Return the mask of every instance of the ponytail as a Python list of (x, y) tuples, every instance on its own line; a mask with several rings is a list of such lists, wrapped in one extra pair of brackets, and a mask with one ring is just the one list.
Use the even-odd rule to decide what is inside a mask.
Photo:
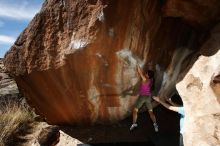
[(155, 87), (155, 80), (154, 75), (154, 71), (150, 70), (148, 70), (147, 73), (149, 77), (149, 80), (150, 78), (152, 83), (151, 88), (152, 92), (155, 88), (154, 85)]

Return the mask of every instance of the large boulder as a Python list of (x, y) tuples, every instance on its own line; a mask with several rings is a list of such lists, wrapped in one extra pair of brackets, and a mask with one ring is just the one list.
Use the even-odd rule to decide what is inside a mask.
[[(46, 0), (41, 10), (34, 18), (29, 25), (18, 38), (5, 57), (4, 63), (8, 72), (14, 76), (20, 90), (25, 96), (30, 104), (35, 108), (36, 112), (44, 116), (49, 123), (56, 124), (69, 124), (74, 125), (81, 124), (110, 123), (120, 121), (131, 115), (131, 111), (137, 98), (133, 90), (138, 83), (138, 76), (135, 71), (137, 63), (145, 69), (150, 67), (154, 70), (156, 75), (155, 86), (155, 93), (165, 97), (171, 96), (176, 91), (175, 84), (183, 79), (200, 55), (213, 56), (219, 49), (220, 47), (208, 48), (209, 44), (219, 41), (219, 37), (214, 37), (210, 35), (210, 30), (216, 34), (218, 29), (212, 30), (215, 25), (219, 22), (219, 10), (220, 0), (213, 3), (207, 0), (202, 1), (196, 0), (190, 1), (166, 0), (168, 1), (154, 0), (136, 0), (132, 1), (122, 0), (80, 0), (76, 1), (68, 0)], [(214, 110), (218, 113), (219, 100), (215, 100), (219, 94), (218, 74), (214, 74), (213, 77), (212, 91), (215, 93), (211, 99), (206, 98), (190, 97), (190, 105), (186, 102), (189, 97), (184, 88), (178, 89), (186, 107), (186, 123), (195, 125), (190, 123), (191, 119), (198, 119), (198, 115), (207, 108), (200, 108), (201, 111), (190, 113), (191, 108), (187, 109), (189, 107), (206, 103), (206, 99), (215, 102)], [(191, 79), (192, 85), (186, 89), (188, 90), (196, 84), (210, 82), (210, 76), (201, 80), (195, 75)], [(197, 94), (197, 90), (190, 90), (191, 95)], [(201, 86), (200, 89), (201, 94), (206, 94)], [(215, 65), (219, 65), (218, 61), (209, 63)], [(194, 134), (193, 133), (188, 135), (192, 138)], [(182, 86), (187, 86), (184, 82)], [(210, 112), (210, 117), (214, 113)]]
[[(130, 94), (138, 82), (138, 76), (136, 72), (136, 65), (138, 64), (144, 68), (149, 64), (157, 71), (156, 92), (160, 91), (161, 95), (171, 95), (175, 90), (175, 82), (181, 70), (182, 63), (187, 56), (192, 55), (192, 50), (196, 51), (196, 45), (199, 35), (189, 25), (178, 19), (167, 18), (163, 18), (161, 12), (162, 3), (159, 1), (136, 0), (128, 3), (126, 0), (96, 1), (83, 0), (77, 1), (71, 1), (67, 0), (63, 1), (47, 0), (44, 4), (39, 14), (37, 14), (5, 56), (5, 64), (7, 71), (14, 75), (20, 90), (27, 98), (29, 102), (36, 110), (40, 114), (45, 117), (49, 123), (58, 124), (84, 124), (114, 122), (119, 121), (130, 115), (134, 104), (137, 97)], [(159, 89), (162, 82), (162, 90)]]

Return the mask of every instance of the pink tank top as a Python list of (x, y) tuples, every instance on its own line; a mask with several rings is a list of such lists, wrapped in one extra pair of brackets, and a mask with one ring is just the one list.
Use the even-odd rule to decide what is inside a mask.
[(147, 95), (147, 96), (151, 95), (151, 91), (152, 81), (151, 80), (147, 83), (141, 83), (139, 91), (139, 95)]

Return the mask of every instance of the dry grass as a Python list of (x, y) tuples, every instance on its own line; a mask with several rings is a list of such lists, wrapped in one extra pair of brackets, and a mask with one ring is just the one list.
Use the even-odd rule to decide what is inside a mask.
[(1, 99), (0, 106), (0, 115), (1, 113), (0, 120), (0, 146), (17, 145), (22, 145), (22, 143), (24, 143), (28, 140), (26, 136), (31, 132), (34, 126), (34, 116), (29, 107), (24, 105), (19, 104), (19, 101), (9, 100), (2, 101)]

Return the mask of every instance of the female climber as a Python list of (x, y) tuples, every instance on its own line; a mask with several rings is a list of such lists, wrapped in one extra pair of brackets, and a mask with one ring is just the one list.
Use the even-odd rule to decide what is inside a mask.
[(133, 110), (133, 123), (130, 128), (130, 132), (131, 131), (138, 126), (136, 122), (137, 122), (138, 111), (142, 106), (142, 105), (146, 104), (150, 117), (153, 122), (153, 124), (155, 132), (158, 132), (158, 126), (156, 122), (156, 118), (153, 112), (153, 110), (151, 102), (152, 91), (154, 76), (154, 72), (152, 70), (148, 70), (145, 74), (139, 66), (137, 66), (137, 71), (138, 73), (141, 78), (141, 84), (139, 88), (139, 96), (135, 104), (135, 108)]

